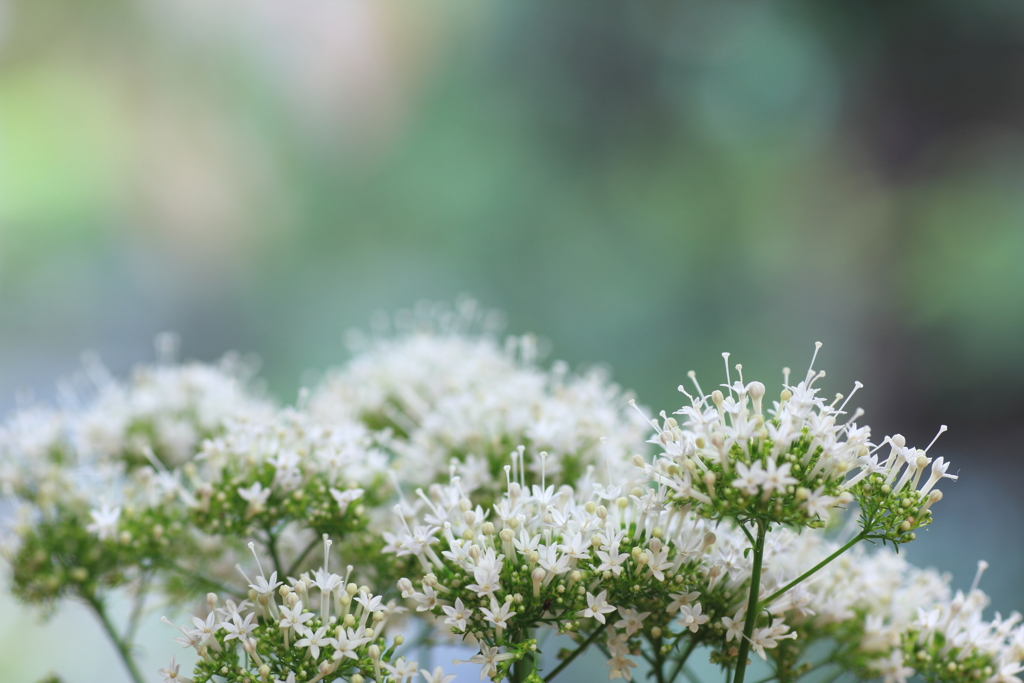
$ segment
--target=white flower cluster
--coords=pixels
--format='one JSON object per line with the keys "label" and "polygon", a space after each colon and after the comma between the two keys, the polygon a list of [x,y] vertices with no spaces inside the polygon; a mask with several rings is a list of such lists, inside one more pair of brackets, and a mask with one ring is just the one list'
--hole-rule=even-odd
{"label": "white flower cluster", "polygon": [[13,565],[13,588],[24,600],[47,603],[67,593],[94,593],[99,585],[115,585],[125,580],[125,572],[153,559],[172,545],[188,550],[186,515],[179,505],[180,477],[169,469],[186,460],[203,439],[220,432],[228,415],[260,415],[269,412],[269,404],[248,388],[250,371],[232,355],[217,365],[163,363],[138,368],[129,382],[117,382],[95,361],[88,362],[77,393],[64,390],[64,408],[29,407],[14,414],[0,429],[0,487],[19,509],[10,544],[5,550]]}
{"label": "white flower cluster", "polygon": [[539,453],[546,452],[546,475],[555,483],[572,483],[591,467],[613,470],[615,476],[630,476],[629,455],[646,450],[644,443],[648,429],[647,422],[628,408],[629,398],[598,369],[582,375],[572,374],[565,363],[556,362],[549,371],[537,365],[537,341],[530,336],[508,338],[502,347],[493,333],[492,315],[479,310],[472,302],[464,302],[454,311],[428,306],[396,317],[396,333],[363,341],[362,348],[346,366],[332,373],[310,399],[311,411],[328,419],[361,419],[373,428],[389,427],[396,436],[391,444],[402,480],[418,486],[447,478],[451,461],[459,461],[462,479],[476,494],[494,499],[500,492],[501,468],[511,451],[522,445],[533,468],[528,477],[531,484],[539,477]]}
{"label": "white flower cluster", "polygon": [[[783,390],[771,409],[764,406],[765,385],[756,381],[744,383],[741,364],[735,368],[740,378],[732,382],[726,358],[727,393],[717,389],[704,395],[693,373],[689,373],[697,393],[691,394],[679,387],[691,402],[675,413],[684,417],[682,423],[662,413],[662,422],[652,421],[658,434],[650,441],[664,449],[653,465],[644,466],[649,479],[671,488],[671,497],[681,504],[692,504],[701,515],[713,519],[732,518],[740,520],[759,518],[778,523],[811,527],[824,525],[833,506],[859,502],[865,535],[899,543],[914,539],[913,531],[931,520],[930,506],[941,498],[941,492],[933,488],[942,477],[957,479],[947,473],[948,465],[941,457],[933,462],[926,450],[908,448],[901,434],[885,438],[880,446],[872,445],[870,428],[855,422],[864,413],[859,408],[849,416],[845,408],[861,384],[857,383],[848,397],[838,394],[828,403],[814,384],[826,374],[815,370],[813,360],[803,380],[791,386],[788,368],[784,370]],[[877,451],[889,445],[890,456],[882,462]],[[931,474],[919,490],[922,473],[930,463]]]}
{"label": "white flower cluster", "polygon": [[[242,416],[227,422],[221,436],[207,440],[188,471],[193,511],[197,526],[207,532],[242,537],[264,532],[268,537],[301,535],[303,530],[338,535],[359,531],[368,520],[367,505],[374,507],[389,499],[391,488],[389,460],[367,428],[356,422],[325,424],[303,411],[287,408],[268,416]],[[284,532],[289,523],[300,527]]]}
{"label": "white flower cluster", "polygon": [[[60,409],[31,408],[17,412],[0,429],[0,492],[19,507],[10,555],[14,591],[26,601],[51,604],[74,595],[95,610],[136,682],[144,679],[106,612],[110,591],[132,580],[138,616],[151,588],[180,606],[216,589],[179,640],[200,655],[192,673],[173,664],[161,672],[168,683],[360,683],[451,682],[443,670],[426,671],[396,651],[403,638],[386,633],[405,600],[413,617],[474,646],[481,677],[523,683],[549,682],[591,647],[605,654],[610,678],[631,678],[645,664],[659,682],[673,683],[697,648],[706,648],[733,683],[743,683],[749,653],[767,661],[778,683],[791,683],[819,668],[897,683],[917,674],[931,683],[1021,683],[1024,636],[1021,616],[983,618],[987,599],[978,588],[953,596],[947,577],[913,567],[894,551],[931,519],[949,464],[895,435],[875,444],[847,397],[821,398],[813,359],[804,380],[791,385],[787,370],[778,400],[765,401],[765,385],[727,376],[723,387],[705,395],[691,373],[695,391],[677,415],[650,422],[603,373],[572,374],[563,363],[542,367],[533,336],[497,341],[495,316],[463,301],[453,311],[430,305],[395,316],[395,332],[380,324],[351,360],[293,406],[277,409],[254,390],[250,371],[233,357],[218,365],[158,363],[119,383],[95,364],[87,365],[88,399],[65,399]],[[543,672],[537,639],[545,628],[567,635],[577,643],[552,670]],[[238,558],[248,543],[260,574],[239,584]],[[353,561],[343,574],[330,573],[331,553]],[[652,423],[659,452],[650,462],[643,456]],[[323,538],[324,560],[314,572],[311,558]],[[866,539],[884,542],[869,553],[858,543]],[[351,581],[357,571],[375,590]]]}
{"label": "white flower cluster", "polygon": [[417,663],[394,657],[394,649],[403,642],[399,635],[388,647],[384,631],[391,615],[404,610],[392,600],[386,602],[367,587],[351,582],[353,568],[349,566],[343,576],[329,571],[331,541],[324,537],[324,564],[311,575],[305,572],[298,578],[288,577],[287,584],[278,580],[277,571],[266,577],[260,564],[260,574],[249,584],[249,599],[237,604],[228,598],[223,607],[218,607],[219,597],[212,592],[206,597],[209,611],[206,617],[192,617],[193,627],[179,627],[183,637],[174,639],[187,648],[195,648],[200,658],[192,677],[183,676],[173,659],[169,668],[161,670],[165,683],[205,683],[212,680],[248,683],[257,679],[277,683],[316,682],[341,678],[357,683],[367,678],[383,683],[403,683],[418,675]]}
{"label": "white flower cluster", "polygon": [[[657,490],[639,489],[624,495],[613,487],[594,485],[586,493],[567,487],[530,487],[512,480],[504,497],[489,512],[473,505],[457,476],[448,485],[417,492],[426,502],[424,514],[411,523],[399,516],[400,531],[388,535],[386,551],[417,558],[416,573],[399,581],[399,588],[420,613],[435,615],[438,624],[481,649],[471,660],[496,680],[511,673],[511,667],[530,655],[539,627],[575,634],[607,652],[610,678],[631,679],[638,652],[653,651],[652,664],[668,662],[698,644],[714,648],[713,661],[734,665],[743,633],[752,569],[748,532],[730,522],[714,524],[689,510],[674,510]],[[980,616],[986,600],[978,589],[950,600],[949,577],[910,565],[892,549],[853,549],[811,580],[786,590],[792,579],[836,552],[842,545],[819,533],[782,530],[768,538],[757,594],[763,597],[783,592],[766,603],[749,638],[752,651],[771,662],[781,681],[810,672],[802,657],[815,642],[830,641],[832,653],[816,666],[831,666],[864,678],[883,677],[887,683],[903,683],[917,672],[934,681],[986,681],[990,683],[1017,683],[1024,643],[1019,615],[986,623]]]}
{"label": "white flower cluster", "polygon": [[401,530],[387,536],[386,552],[417,557],[419,570],[414,577],[420,588],[407,576],[398,583],[403,596],[415,602],[417,611],[442,617],[444,625],[482,648],[476,660],[492,678],[507,674],[510,666],[531,655],[534,629],[547,626],[568,633],[606,631],[605,642],[613,655],[610,667],[628,678],[635,662],[627,656],[642,633],[656,632],[666,640],[697,629],[709,620],[708,604],[713,613],[723,611],[722,564],[701,561],[717,541],[707,521],[665,507],[665,499],[651,488],[624,494],[617,486],[592,484],[578,490],[563,484],[558,490],[544,483],[527,487],[521,458],[512,459],[505,494],[489,511],[474,505],[460,478],[416,492],[425,503],[423,516],[411,525],[400,515]]}

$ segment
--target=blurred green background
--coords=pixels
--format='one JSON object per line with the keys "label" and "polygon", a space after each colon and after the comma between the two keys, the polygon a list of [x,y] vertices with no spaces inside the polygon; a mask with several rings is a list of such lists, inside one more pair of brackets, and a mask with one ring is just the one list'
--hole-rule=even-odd
{"label": "blurred green background", "polygon": [[[271,390],[286,400],[324,369],[345,359],[342,332],[368,323],[371,313],[468,293],[507,313],[509,332],[537,331],[550,342],[553,356],[579,366],[605,364],[650,407],[674,409],[686,370],[718,378],[724,349],[752,376],[781,381],[780,366],[805,367],[816,339],[823,341],[828,391],[845,391],[856,378],[867,384],[858,396],[877,434],[899,431],[923,446],[941,423],[951,427],[936,448],[962,469],[930,531],[908,550],[912,560],[957,573],[956,586],[968,586],[978,557],[993,563],[984,583],[1003,613],[1024,607],[1024,506],[1020,498],[1024,363],[1024,4],[1008,1],[848,2],[420,3],[373,0],[0,0],[0,408],[10,410],[20,389],[50,398],[56,379],[75,370],[81,350],[95,350],[115,372],[152,358],[152,337],[166,328],[182,333],[184,355],[211,361],[230,348],[260,355]],[[5,597],[0,602],[0,681],[27,683],[54,669],[73,681],[123,681],[112,654],[82,614],[70,610],[46,626]],[[176,649],[157,613],[146,636],[154,671]]]}

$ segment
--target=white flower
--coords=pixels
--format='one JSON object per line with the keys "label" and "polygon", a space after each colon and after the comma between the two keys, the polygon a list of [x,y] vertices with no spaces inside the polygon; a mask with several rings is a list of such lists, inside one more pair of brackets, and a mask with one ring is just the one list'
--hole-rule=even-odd
{"label": "white flower", "polygon": [[309,634],[310,628],[304,624],[315,617],[312,612],[303,612],[303,605],[302,601],[298,601],[293,608],[288,608],[285,604],[280,607],[281,618],[279,623],[280,629],[292,629],[297,633],[301,635]]}
{"label": "white flower", "polygon": [[196,627],[195,633],[200,637],[198,644],[200,646],[206,643],[221,627],[215,624],[216,614],[211,611],[205,620],[195,616],[193,618],[193,622]]}
{"label": "white flower", "polygon": [[830,509],[836,504],[836,498],[823,495],[824,487],[822,485],[813,491],[802,490],[807,492],[805,501],[803,505],[809,517],[818,517],[822,519],[827,519]]}
{"label": "white flower", "polygon": [[347,657],[353,659],[358,659],[358,654],[354,651],[363,645],[370,642],[371,639],[367,637],[359,637],[353,628],[337,630],[337,636],[334,645],[337,651],[335,658],[340,653],[342,657]]}
{"label": "white flower", "polygon": [[161,668],[157,673],[164,677],[163,683],[191,683],[191,679],[180,675],[179,674],[180,665],[177,664],[173,655],[171,661],[167,668]]}
{"label": "white flower", "polygon": [[755,495],[764,480],[765,474],[760,461],[756,461],[749,468],[744,462],[735,462],[735,468],[738,476],[732,483],[733,487],[749,495]]}
{"label": "white flower", "polygon": [[[480,680],[482,681],[487,677],[493,677],[497,675],[497,663],[508,660],[515,656],[511,653],[499,653],[499,647],[490,647],[482,643],[480,648],[480,653],[471,657],[468,663],[472,663],[481,664]],[[468,661],[454,659],[453,663],[457,664],[464,663]]]}
{"label": "white flower", "polygon": [[617,608],[607,603],[607,591],[603,589],[596,597],[588,591],[586,596],[588,607],[580,612],[580,616],[597,619],[602,624],[606,623],[605,614],[615,612]]}
{"label": "white flower", "polygon": [[877,672],[883,677],[884,683],[905,683],[909,677],[914,675],[915,670],[909,667],[904,665],[903,653],[900,649],[896,648],[892,652],[888,658],[875,660],[868,663],[868,668]]}
{"label": "white flower", "polygon": [[707,622],[710,618],[706,615],[702,614],[702,605],[698,603],[690,605],[681,605],[679,609],[679,618],[678,623],[682,628],[687,628],[692,632],[696,633],[699,626]]}
{"label": "white flower", "polygon": [[244,641],[259,625],[255,620],[255,613],[249,612],[243,621],[237,613],[233,615],[231,622],[222,622],[219,626],[229,633],[225,637],[225,641],[238,638]]}
{"label": "white flower", "polygon": [[392,664],[383,664],[384,668],[389,672],[397,679],[398,683],[403,683],[406,679],[410,679],[416,675],[418,671],[418,661],[407,662],[404,657],[400,657]]}
{"label": "white flower", "polygon": [[474,571],[474,576],[476,583],[468,585],[467,589],[474,591],[478,597],[492,597],[494,592],[501,589],[498,570],[486,567],[477,567]]}
{"label": "white flower", "polygon": [[94,510],[90,511],[90,515],[93,521],[86,526],[86,530],[97,535],[100,541],[116,539],[117,533],[117,526],[122,510],[120,506],[112,508],[105,503],[102,503],[99,510]]}
{"label": "white flower", "polygon": [[619,607],[618,612],[622,618],[613,625],[617,628],[625,630],[627,636],[631,636],[642,628],[642,623],[645,618],[650,616],[650,612],[639,613],[632,608],[626,609]]}
{"label": "white flower", "polygon": [[441,666],[437,666],[432,673],[424,669],[419,670],[421,675],[425,680],[425,683],[450,683],[456,678],[455,674],[446,674]]}
{"label": "white flower", "polygon": [[628,681],[632,681],[632,675],[631,668],[636,668],[637,664],[625,656],[621,654],[606,662],[610,669],[609,674],[609,680],[622,678]]}
{"label": "white flower", "polygon": [[319,659],[320,649],[328,645],[337,645],[336,638],[326,636],[328,630],[326,626],[322,626],[310,635],[295,642],[295,647],[300,648],[304,647],[308,648],[314,660]]}
{"label": "white flower", "polygon": [[339,508],[339,514],[344,515],[350,504],[364,495],[365,491],[360,488],[349,489],[343,492],[335,488],[332,488],[328,490],[337,503]]}
{"label": "white flower", "polygon": [[789,630],[789,626],[777,620],[769,627],[755,628],[751,636],[750,642],[752,647],[762,659],[766,659],[765,649],[771,649],[776,647],[779,640],[786,639],[796,639],[797,633],[787,633]]}
{"label": "white flower", "polygon": [[420,612],[433,610],[439,603],[438,597],[434,589],[428,585],[424,585],[424,593],[415,592],[410,596],[418,603],[416,611]]}
{"label": "white flower", "polygon": [[598,572],[609,571],[616,577],[620,575],[623,570],[622,564],[630,556],[626,553],[619,553],[618,543],[605,550],[597,550],[597,557],[601,560],[601,564],[597,568]]}
{"label": "white flower", "polygon": [[239,487],[237,490],[238,495],[248,503],[247,510],[247,516],[251,516],[262,512],[271,493],[271,489],[264,489],[261,483],[257,481],[251,486],[247,488]]}
{"label": "white flower", "polygon": [[785,463],[778,467],[774,458],[768,458],[762,484],[762,489],[767,493],[776,490],[783,490],[788,486],[798,484],[798,480],[789,474],[792,467],[792,463]]}
{"label": "white flower", "polygon": [[507,621],[517,612],[510,612],[511,603],[505,601],[499,609],[492,610],[487,608],[481,608],[481,611],[487,621],[495,626],[499,637],[507,626]]}
{"label": "white flower", "polygon": [[457,598],[453,607],[445,605],[441,608],[447,616],[444,623],[447,625],[455,627],[460,631],[465,631],[468,619],[472,616],[473,610],[465,607],[461,598]]}
{"label": "white flower", "polygon": [[589,543],[584,541],[581,533],[577,532],[567,543],[559,544],[558,549],[564,552],[566,557],[573,561],[577,561],[585,558],[589,558]]}
{"label": "white flower", "polygon": [[694,600],[699,597],[700,592],[693,592],[671,594],[672,601],[666,607],[667,613],[674,614],[679,610],[681,606],[688,605]]}
{"label": "white flower", "polygon": [[735,640],[742,640],[743,634],[745,615],[743,609],[733,617],[722,617],[721,624],[726,628],[726,643]]}

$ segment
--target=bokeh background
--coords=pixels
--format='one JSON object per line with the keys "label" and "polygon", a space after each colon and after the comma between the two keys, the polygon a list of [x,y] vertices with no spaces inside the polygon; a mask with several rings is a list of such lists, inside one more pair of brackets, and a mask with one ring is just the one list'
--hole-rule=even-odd
{"label": "bokeh background", "polygon": [[[844,391],[858,378],[867,386],[858,396],[877,432],[899,431],[923,446],[941,423],[951,428],[935,448],[961,468],[930,531],[907,550],[912,560],[956,573],[956,586],[969,586],[978,557],[993,563],[983,583],[1001,612],[1024,608],[1024,503],[1021,498],[1024,399],[1024,4],[1007,0],[900,2],[392,2],[380,0],[0,0],[0,409],[9,411],[22,390],[43,398],[92,349],[117,373],[153,357],[152,338],[163,329],[181,332],[184,356],[212,361],[229,348],[258,354],[271,390],[286,401],[318,372],[344,360],[343,331],[367,324],[372,313],[467,293],[507,313],[508,332],[537,331],[551,343],[551,355],[579,366],[605,364],[650,407],[676,409],[675,387],[690,369],[718,378],[725,349],[753,375],[775,382],[781,366],[803,367],[819,339],[829,390]],[[52,669],[72,681],[126,681],[101,634],[73,606],[46,623],[6,597],[0,599],[0,681],[30,683]],[[147,664],[153,672],[177,649],[155,614],[146,632]],[[577,680],[605,678],[600,661],[579,668]]]}

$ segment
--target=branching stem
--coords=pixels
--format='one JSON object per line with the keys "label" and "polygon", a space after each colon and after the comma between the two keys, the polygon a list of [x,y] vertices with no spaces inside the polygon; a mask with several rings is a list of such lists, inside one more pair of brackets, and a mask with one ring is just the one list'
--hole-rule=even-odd
{"label": "branching stem", "polygon": [[134,683],[144,683],[144,679],[131,653],[131,644],[121,638],[106,612],[105,607],[101,599],[91,593],[83,597],[101,623],[105,631],[115,647],[125,667],[128,671]]}
{"label": "branching stem", "polygon": [[861,532],[847,543],[813,567],[766,598],[758,603],[758,609],[766,607],[776,599],[792,588],[811,576],[862,540],[866,539],[868,536],[867,532]]}
{"label": "branching stem", "polygon": [[668,683],[672,683],[680,673],[689,657],[698,644],[698,639],[691,637],[690,641],[686,649],[678,660],[675,668],[667,679]]}
{"label": "branching stem", "polygon": [[212,588],[224,594],[241,598],[243,596],[237,590],[215,580],[181,567],[175,563],[165,560],[159,563],[173,571],[183,576],[191,579],[209,588]]}
{"label": "branching stem", "polygon": [[598,628],[575,650],[566,657],[550,674],[545,677],[545,681],[549,682],[552,680],[567,667],[581,654],[605,631],[607,624]]}
{"label": "branching stem", "polygon": [[139,583],[133,599],[133,603],[123,640],[129,643],[133,641],[135,636],[147,597],[151,573],[148,571],[144,571],[139,578]]}

